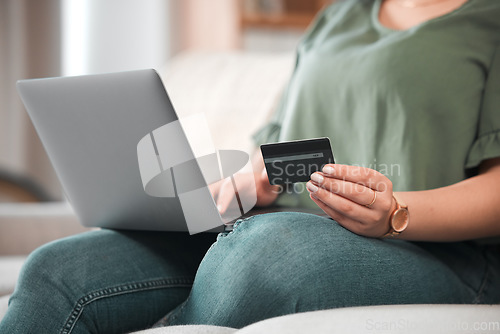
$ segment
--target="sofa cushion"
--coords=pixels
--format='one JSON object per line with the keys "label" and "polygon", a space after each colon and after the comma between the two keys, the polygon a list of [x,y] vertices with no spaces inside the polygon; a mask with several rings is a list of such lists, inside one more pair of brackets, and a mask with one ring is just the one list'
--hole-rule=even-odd
{"label": "sofa cushion", "polygon": [[141,331],[132,333],[133,334],[229,334],[234,333],[238,330],[232,328],[215,326],[203,325],[187,325],[183,326],[177,326],[158,328]]}
{"label": "sofa cushion", "polygon": [[294,334],[313,333],[317,334],[348,333],[356,334],[363,333],[424,333],[428,334],[453,333],[468,333],[473,332],[500,333],[500,305],[385,305],[383,306],[354,307],[308,312],[288,315],[269,319],[258,322],[238,330],[225,327],[207,326],[175,326],[142,331],[137,333],[146,334],[224,334],[228,333],[247,334],[274,333],[279,334]]}
{"label": "sofa cushion", "polygon": [[500,332],[500,305],[383,305],[385,306],[355,307],[301,313],[274,318],[255,323],[244,328],[236,333],[241,334],[273,333],[286,334],[313,333],[317,334],[346,333],[424,333],[428,334],[453,333],[469,333],[473,332],[496,333]]}
{"label": "sofa cushion", "polygon": [[295,58],[294,53],[270,53],[189,51],[174,57],[165,68],[159,71],[176,111],[180,118],[194,114],[201,113],[205,114],[215,147],[219,149],[236,149],[251,153],[254,147],[251,136],[256,130],[266,123],[276,106],[283,90],[292,72]]}
{"label": "sofa cushion", "polygon": [[0,256],[0,296],[11,294],[13,291],[22,266],[26,258],[25,256]]}
{"label": "sofa cushion", "polygon": [[8,305],[8,301],[10,297],[10,295],[0,296],[0,321],[2,320],[7,310]]}

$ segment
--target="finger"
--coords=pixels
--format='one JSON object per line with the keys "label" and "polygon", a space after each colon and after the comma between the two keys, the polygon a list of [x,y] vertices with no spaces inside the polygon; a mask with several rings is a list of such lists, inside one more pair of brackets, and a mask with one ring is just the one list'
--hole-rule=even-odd
{"label": "finger", "polygon": [[220,180],[216,182],[209,185],[208,186],[209,190],[211,194],[214,199],[215,200],[216,200],[219,193],[220,189],[222,185],[225,180]]}
{"label": "finger", "polygon": [[314,193],[310,193],[310,197],[327,215],[339,223],[346,220],[347,219],[345,216],[338,212],[334,210],[319,199],[315,197]]}
{"label": "finger", "polygon": [[341,196],[333,193],[327,190],[322,188],[315,185],[310,181],[306,185],[307,189],[312,193],[314,197],[320,200],[332,209],[340,213],[344,216],[355,221],[367,222],[371,222],[376,220],[378,214],[378,210],[372,210],[368,208]]}
{"label": "finger", "polygon": [[377,191],[383,192],[392,191],[392,183],[387,177],[374,169],[356,166],[333,164],[327,164],[322,170],[323,175],[329,177],[351,182],[359,184]]}
{"label": "finger", "polygon": [[311,193],[310,198],[330,217],[342,226],[347,229],[355,233],[358,233],[358,226],[360,226],[360,223],[343,215],[343,214],[339,212],[334,210]]}
{"label": "finger", "polygon": [[339,195],[348,199],[361,205],[366,205],[372,202],[375,197],[375,190],[372,189],[359,184],[346,181],[334,178],[328,177],[324,177],[322,173],[314,173],[311,175],[311,179],[314,183],[316,185],[335,194]]}
{"label": "finger", "polygon": [[234,189],[232,183],[230,179],[226,179],[222,184],[220,188],[217,200],[217,209],[219,210],[220,214],[224,214],[226,212],[230,205],[233,200],[235,200],[235,194]]}

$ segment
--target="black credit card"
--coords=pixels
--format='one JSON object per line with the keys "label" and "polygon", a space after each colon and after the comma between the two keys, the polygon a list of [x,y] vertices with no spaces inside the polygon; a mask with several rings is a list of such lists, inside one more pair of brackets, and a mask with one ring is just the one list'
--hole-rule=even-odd
{"label": "black credit card", "polygon": [[310,178],[311,174],[322,169],[325,164],[335,163],[329,139],[325,137],[321,138],[266,144],[260,146],[270,184],[275,185],[285,185],[298,182],[307,182]]}

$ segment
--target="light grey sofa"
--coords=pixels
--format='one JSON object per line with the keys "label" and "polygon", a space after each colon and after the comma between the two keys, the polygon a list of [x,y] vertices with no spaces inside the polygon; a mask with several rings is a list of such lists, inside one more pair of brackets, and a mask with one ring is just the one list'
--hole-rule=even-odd
{"label": "light grey sofa", "polygon": [[[219,149],[238,149],[251,152],[250,134],[268,119],[292,70],[293,64],[293,55],[287,54],[203,53],[183,53],[160,72],[174,105],[181,116],[204,111],[212,132],[215,146]],[[413,333],[463,333],[477,330],[483,333],[500,333],[500,306],[454,305],[407,305],[348,308],[304,313],[265,320],[239,330],[212,326],[184,326],[147,330],[139,333],[196,333],[200,334],[251,333]],[[38,246],[55,239],[88,230],[80,226],[71,208],[65,202],[44,204],[0,204],[0,320],[6,311],[8,296],[13,290],[21,266],[27,254]],[[225,131],[218,131],[222,123]]]}
{"label": "light grey sofa", "polygon": [[48,242],[67,236],[83,232],[89,230],[80,225],[72,209],[67,203],[61,202],[55,203],[34,204],[20,203],[8,203],[0,204],[0,319],[2,318],[7,308],[8,297],[13,292],[19,273],[27,255],[36,248]]}
{"label": "light grey sofa", "polygon": [[213,326],[177,326],[137,332],[143,334],[203,334],[227,334],[231,333],[244,334],[274,333],[279,334],[295,334],[312,333],[317,334],[350,333],[354,334],[363,333],[424,333],[428,334],[457,333],[500,333],[500,306],[454,305],[403,305],[401,306],[378,306],[345,308],[301,313],[273,318],[255,323],[239,330]]}

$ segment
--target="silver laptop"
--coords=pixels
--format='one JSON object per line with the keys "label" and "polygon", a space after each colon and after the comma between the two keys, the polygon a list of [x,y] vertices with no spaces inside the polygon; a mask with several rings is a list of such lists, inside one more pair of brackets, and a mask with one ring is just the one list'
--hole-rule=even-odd
{"label": "silver laptop", "polygon": [[[138,142],[142,142],[151,145],[149,137],[159,126],[171,123],[178,119],[158,74],[153,69],[127,72],[71,77],[25,80],[19,81],[17,85],[21,97],[53,165],[67,197],[83,226],[125,229],[167,231],[189,231],[195,233],[210,230],[216,232],[226,229],[207,188],[200,190],[197,197],[190,193],[189,201],[197,201],[202,195],[204,204],[196,203],[199,207],[189,212],[191,219],[200,219],[200,224],[212,217],[210,225],[199,226],[194,230],[187,227],[180,196],[156,197],[145,192],[144,174],[141,180],[141,172],[138,160]],[[171,135],[185,150],[189,150],[189,144],[181,130]],[[183,151],[184,156],[191,156],[193,152]],[[186,178],[194,179],[192,173]]]}

